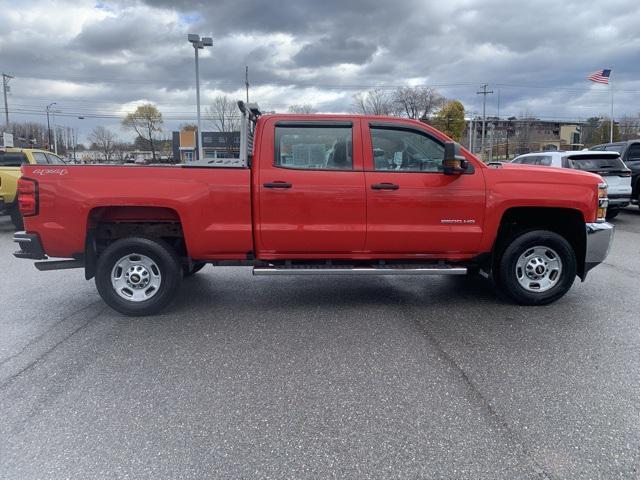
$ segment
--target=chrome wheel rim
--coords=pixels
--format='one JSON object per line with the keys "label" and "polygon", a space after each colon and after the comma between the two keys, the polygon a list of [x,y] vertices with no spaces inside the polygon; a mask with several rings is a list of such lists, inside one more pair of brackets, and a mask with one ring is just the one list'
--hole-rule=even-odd
{"label": "chrome wheel rim", "polygon": [[562,274],[562,262],[556,251],[546,246],[536,246],[527,249],[521,254],[517,261],[515,269],[516,276],[520,285],[526,290],[530,292],[544,292],[554,287],[560,279]]}
{"label": "chrome wheel rim", "polygon": [[156,295],[159,290],[162,280],[162,276],[159,268],[156,263],[150,257],[136,253],[132,253],[123,257],[115,263],[111,273],[111,283],[113,288],[120,297],[128,301],[135,302],[141,302],[149,299]]}

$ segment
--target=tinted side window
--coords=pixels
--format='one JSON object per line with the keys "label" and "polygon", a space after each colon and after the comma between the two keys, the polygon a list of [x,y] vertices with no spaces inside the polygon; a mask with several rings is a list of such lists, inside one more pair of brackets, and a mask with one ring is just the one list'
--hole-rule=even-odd
{"label": "tinted side window", "polygon": [[441,143],[425,134],[416,131],[390,128],[374,128],[371,131],[374,165],[376,171],[438,172],[443,172],[444,147]]}
{"label": "tinted side window", "polygon": [[47,158],[45,154],[41,152],[33,152],[32,154],[37,164],[47,164],[49,163]]}
{"label": "tinted side window", "polygon": [[54,154],[48,153],[47,152],[46,156],[50,164],[64,164],[65,162],[58,156]]}
{"label": "tinted side window", "polygon": [[26,157],[23,153],[13,152],[8,152],[0,151],[0,167],[18,167],[28,163]]}
{"label": "tinted side window", "polygon": [[640,161],[640,144],[636,143],[631,145],[630,145],[628,150],[627,157],[627,161]]}
{"label": "tinted side window", "polygon": [[538,157],[540,158],[539,165],[547,166],[551,166],[552,164],[552,156],[547,155],[547,156]]}
{"label": "tinted side window", "polygon": [[302,169],[353,170],[352,137],[352,127],[313,126],[293,127],[277,126],[275,132],[275,166]]}
{"label": "tinted side window", "polygon": [[520,157],[514,160],[514,163],[526,164],[531,165],[535,165],[539,164],[539,156],[527,156],[525,157]]}

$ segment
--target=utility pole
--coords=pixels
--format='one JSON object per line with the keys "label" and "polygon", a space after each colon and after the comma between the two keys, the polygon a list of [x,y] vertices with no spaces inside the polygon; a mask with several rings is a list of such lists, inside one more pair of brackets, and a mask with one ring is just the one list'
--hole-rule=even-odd
{"label": "utility pole", "polygon": [[248,70],[248,66],[246,66],[245,69],[245,79],[246,95],[246,99],[247,105],[249,102],[249,89]]}
{"label": "utility pole", "polygon": [[47,126],[47,131],[48,143],[47,147],[49,151],[51,148],[51,132],[49,116],[51,107],[56,104],[56,102],[52,102],[52,103],[46,106]]}
{"label": "utility pole", "polygon": [[57,156],[58,152],[57,135],[57,127],[56,122],[55,111],[52,112],[53,118],[53,128],[54,148],[54,152]]}
{"label": "utility pole", "polygon": [[482,124],[481,145],[480,156],[484,159],[485,136],[486,130],[486,96],[489,94],[493,94],[493,91],[487,91],[488,84],[484,84],[481,91],[476,92],[476,94],[483,94],[483,109]]}
{"label": "utility pole", "polygon": [[5,118],[7,131],[9,127],[9,116],[8,105],[7,94],[10,90],[9,83],[10,79],[14,78],[14,77],[4,73],[2,73],[3,83],[4,106],[5,108]]}

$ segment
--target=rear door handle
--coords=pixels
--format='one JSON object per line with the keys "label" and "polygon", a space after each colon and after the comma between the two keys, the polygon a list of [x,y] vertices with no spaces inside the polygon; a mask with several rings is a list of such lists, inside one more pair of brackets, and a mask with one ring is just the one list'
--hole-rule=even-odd
{"label": "rear door handle", "polygon": [[375,190],[396,190],[400,188],[399,185],[385,182],[386,183],[371,184],[371,188]]}
{"label": "rear door handle", "polygon": [[264,183],[263,186],[266,188],[276,188],[287,189],[292,187],[292,184],[287,182],[277,181],[275,182]]}

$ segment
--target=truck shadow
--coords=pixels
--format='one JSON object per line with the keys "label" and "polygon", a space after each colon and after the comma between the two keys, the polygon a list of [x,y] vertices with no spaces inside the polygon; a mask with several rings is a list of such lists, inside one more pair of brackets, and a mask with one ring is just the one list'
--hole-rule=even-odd
{"label": "truck shadow", "polygon": [[208,270],[202,274],[186,279],[171,310],[177,313],[183,309],[202,309],[223,307],[240,311],[258,309],[279,309],[286,308],[300,310],[318,308],[383,307],[409,305],[424,307],[435,306],[475,304],[479,302],[499,305],[507,303],[497,296],[490,281],[479,277],[330,277],[252,277],[249,269],[236,269],[230,278],[225,278],[225,274]]}

